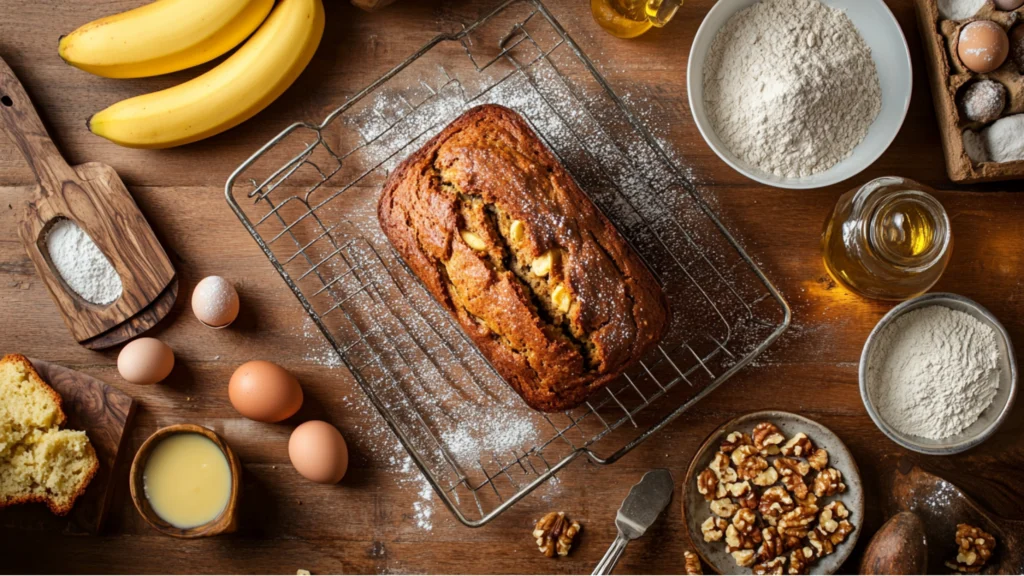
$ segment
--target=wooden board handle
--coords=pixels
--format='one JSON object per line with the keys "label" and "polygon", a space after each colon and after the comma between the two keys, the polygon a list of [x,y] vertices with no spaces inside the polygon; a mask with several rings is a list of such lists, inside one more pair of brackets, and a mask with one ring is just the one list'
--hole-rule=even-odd
{"label": "wooden board handle", "polygon": [[63,158],[48,134],[23,86],[4,60],[0,59],[0,128],[17,146],[31,167],[41,185],[43,195],[60,190],[64,181],[76,179],[75,173]]}

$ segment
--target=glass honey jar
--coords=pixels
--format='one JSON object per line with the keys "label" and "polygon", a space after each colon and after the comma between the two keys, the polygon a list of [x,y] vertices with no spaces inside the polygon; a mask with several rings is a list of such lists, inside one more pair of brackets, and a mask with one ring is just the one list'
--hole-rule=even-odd
{"label": "glass honey jar", "polygon": [[683,0],[591,0],[591,8],[594,19],[600,26],[613,35],[622,38],[632,38],[642,35],[653,27],[661,27],[668,23],[683,4]]}
{"label": "glass honey jar", "polygon": [[841,196],[825,224],[822,239],[825,267],[836,282],[864,297],[888,300],[905,300],[922,294],[930,289],[942,275],[949,261],[953,244],[949,218],[941,204],[933,197],[929,188],[912,180],[896,177],[883,177],[870,182]]}

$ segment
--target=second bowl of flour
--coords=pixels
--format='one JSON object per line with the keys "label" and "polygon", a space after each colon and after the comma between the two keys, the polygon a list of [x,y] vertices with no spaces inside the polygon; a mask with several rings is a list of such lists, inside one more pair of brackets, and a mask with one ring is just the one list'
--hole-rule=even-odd
{"label": "second bowl of flour", "polygon": [[883,317],[867,339],[861,356],[859,374],[861,396],[872,420],[892,441],[920,453],[942,455],[961,452],[976,446],[992,435],[1009,416],[1016,395],[1017,367],[1012,344],[1004,327],[990,312],[972,300],[955,294],[932,293],[903,302]]}
{"label": "second bowl of flour", "polygon": [[690,55],[687,81],[691,111],[704,140],[723,161],[752,180],[782,188],[809,189],[827,186],[857,175],[880,157],[894,140],[908,111],[912,86],[912,67],[907,44],[897,21],[882,0],[720,0],[707,14],[695,38]]}

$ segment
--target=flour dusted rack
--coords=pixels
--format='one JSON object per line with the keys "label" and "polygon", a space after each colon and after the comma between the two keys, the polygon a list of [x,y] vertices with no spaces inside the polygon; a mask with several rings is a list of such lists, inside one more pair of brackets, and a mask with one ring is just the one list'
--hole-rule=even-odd
{"label": "flour dusted rack", "polygon": [[[582,455],[597,464],[612,464],[694,404],[768,347],[790,324],[790,310],[785,300],[697,194],[693,186],[540,0],[507,0],[490,14],[459,32],[441,35],[331,113],[321,124],[294,123],[250,157],[228,179],[225,192],[230,205],[448,508],[467,526],[483,526]],[[674,315],[670,331],[650,356],[578,409],[556,414],[533,412],[513,392],[393,252],[376,223],[375,203],[389,171],[465,110],[482,103],[499,103],[521,113],[574,177],[646,261],[664,287]]]}

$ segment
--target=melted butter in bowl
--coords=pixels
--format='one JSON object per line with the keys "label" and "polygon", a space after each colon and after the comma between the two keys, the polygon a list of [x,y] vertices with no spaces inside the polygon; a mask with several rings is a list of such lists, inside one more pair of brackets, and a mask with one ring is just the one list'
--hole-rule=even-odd
{"label": "melted butter in bowl", "polygon": [[181,529],[197,528],[216,520],[227,507],[231,496],[232,474],[227,456],[212,440],[198,433],[180,432],[162,439],[153,449],[146,462],[143,474],[143,483],[145,496],[154,512],[168,524]]}

